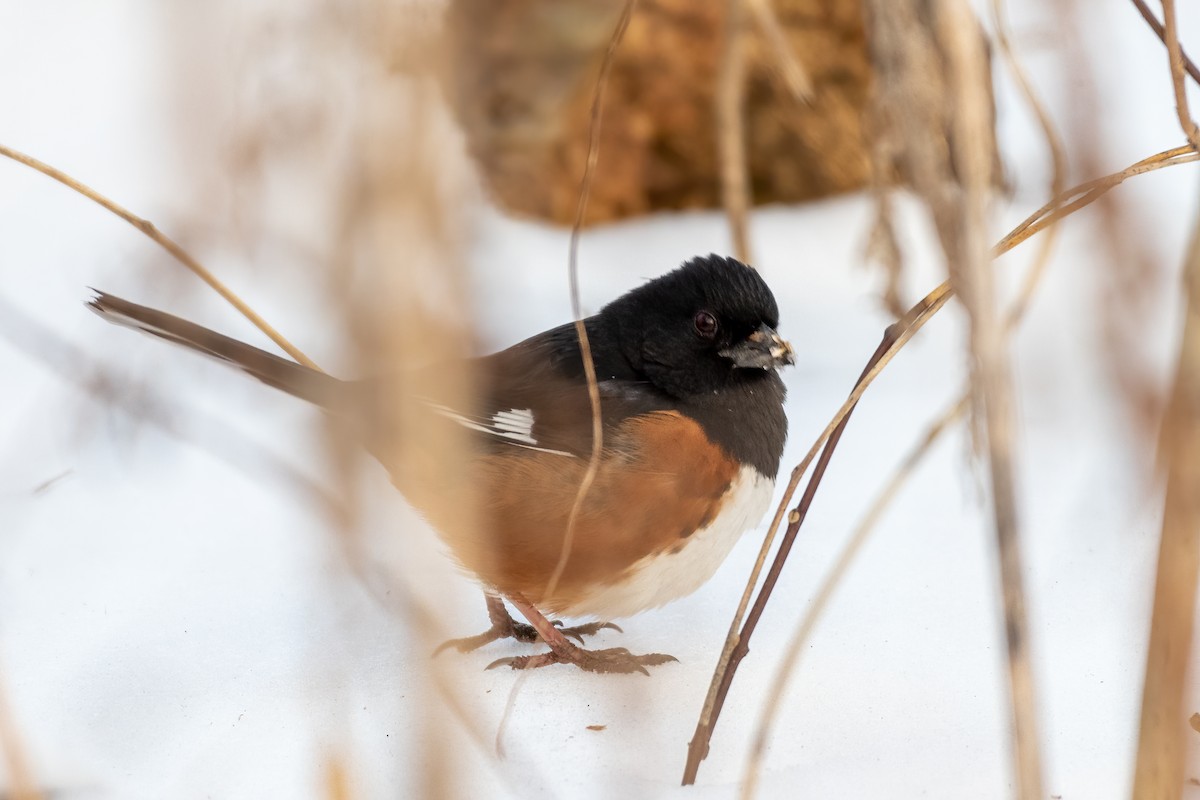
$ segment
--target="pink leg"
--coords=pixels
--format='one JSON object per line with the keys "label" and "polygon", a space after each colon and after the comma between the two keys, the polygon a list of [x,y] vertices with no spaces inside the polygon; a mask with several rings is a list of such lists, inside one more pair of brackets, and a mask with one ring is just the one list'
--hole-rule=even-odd
{"label": "pink leg", "polygon": [[[501,597],[485,593],[488,614],[491,626],[488,630],[478,635],[446,641],[434,651],[435,656],[445,650],[451,648],[463,653],[472,651],[494,641],[509,638],[522,642],[531,643],[538,641],[540,637],[538,630],[533,626],[515,621],[509,614]],[[561,628],[559,623],[553,623],[552,628],[562,636],[575,637],[582,645],[584,636],[593,635],[603,629],[611,629],[621,632],[621,628],[613,623],[605,622],[597,622],[569,628]]]}

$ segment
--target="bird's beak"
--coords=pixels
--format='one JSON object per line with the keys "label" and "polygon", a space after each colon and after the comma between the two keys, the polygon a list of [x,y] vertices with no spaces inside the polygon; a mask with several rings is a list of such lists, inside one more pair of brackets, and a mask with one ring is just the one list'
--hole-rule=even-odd
{"label": "bird's beak", "polygon": [[792,346],[780,337],[776,330],[763,323],[759,328],[742,341],[719,351],[719,355],[731,359],[736,367],[747,368],[774,369],[794,363]]}

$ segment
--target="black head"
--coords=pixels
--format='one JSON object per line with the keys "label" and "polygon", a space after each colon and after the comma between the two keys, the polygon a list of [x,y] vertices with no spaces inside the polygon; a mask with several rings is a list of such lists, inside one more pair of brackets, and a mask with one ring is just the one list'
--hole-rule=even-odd
{"label": "black head", "polygon": [[770,289],[756,271],[731,258],[712,255],[692,259],[679,268],[620,297],[602,309],[600,316],[616,327],[623,356],[661,390],[679,398],[711,393],[733,383],[760,380],[779,366],[792,363],[791,347],[777,335],[778,307]]}

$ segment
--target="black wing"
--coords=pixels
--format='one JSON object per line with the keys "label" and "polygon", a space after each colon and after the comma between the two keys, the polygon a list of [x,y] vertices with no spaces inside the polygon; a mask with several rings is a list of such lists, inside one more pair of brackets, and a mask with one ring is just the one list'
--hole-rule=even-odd
{"label": "black wing", "polygon": [[[423,397],[435,413],[456,421],[479,434],[480,445],[489,452],[513,452],[513,448],[535,449],[570,456],[589,456],[592,446],[592,411],[575,328],[571,323],[534,336],[506,350],[475,360],[478,396],[470,408],[435,397]],[[670,408],[670,400],[630,367],[616,347],[612,335],[593,317],[587,321],[598,381],[603,431],[612,431],[628,417]]]}

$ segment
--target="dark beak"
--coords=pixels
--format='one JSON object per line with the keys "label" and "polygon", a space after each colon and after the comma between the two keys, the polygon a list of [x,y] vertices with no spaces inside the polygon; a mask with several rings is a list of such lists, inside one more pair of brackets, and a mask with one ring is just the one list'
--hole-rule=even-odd
{"label": "dark beak", "polygon": [[766,324],[762,324],[759,328],[742,341],[719,351],[719,355],[731,360],[736,367],[745,368],[774,369],[794,363],[792,346],[780,337],[778,333]]}

